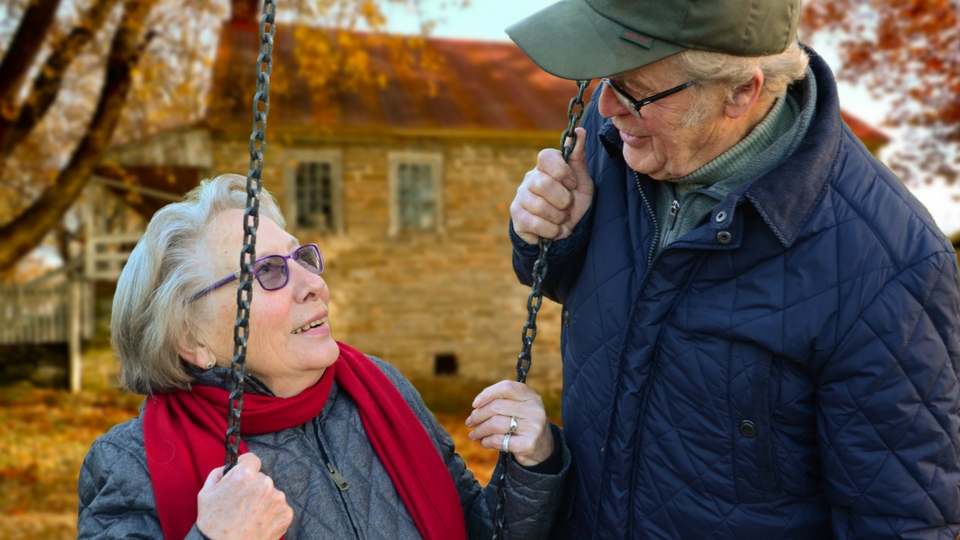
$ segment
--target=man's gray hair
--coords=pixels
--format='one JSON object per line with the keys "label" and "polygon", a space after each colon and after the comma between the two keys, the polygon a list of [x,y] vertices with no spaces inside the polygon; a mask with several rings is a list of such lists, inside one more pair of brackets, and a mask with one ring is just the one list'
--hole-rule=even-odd
{"label": "man's gray hair", "polygon": [[[710,94],[719,94],[723,96],[723,102],[728,103],[732,98],[734,89],[750,82],[754,75],[754,68],[757,67],[763,72],[765,80],[760,96],[778,98],[784,94],[788,86],[806,75],[809,57],[797,41],[793,41],[781,54],[757,57],[743,57],[708,51],[689,49],[665,59],[664,62],[683,73],[687,80],[698,80],[700,83],[689,89],[705,97]],[[695,106],[688,113],[684,120],[688,126],[701,122],[709,111]],[[713,102],[707,99],[701,99],[697,101],[707,107]]]}
{"label": "man's gray hair", "polygon": [[[213,319],[213,302],[210,296],[191,302],[194,295],[224,276],[215,276],[209,261],[209,251],[204,242],[205,231],[216,216],[226,210],[246,208],[246,179],[239,175],[225,174],[210,180],[205,180],[187,194],[185,200],[165,206],[154,215],[141,239],[131,253],[118,281],[113,301],[111,324],[111,341],[116,356],[120,363],[120,380],[128,391],[145,395],[189,389],[191,378],[177,351],[177,347],[195,343],[205,327],[204,322]],[[259,216],[268,218],[285,228],[285,221],[275,199],[265,189],[260,194]]]}

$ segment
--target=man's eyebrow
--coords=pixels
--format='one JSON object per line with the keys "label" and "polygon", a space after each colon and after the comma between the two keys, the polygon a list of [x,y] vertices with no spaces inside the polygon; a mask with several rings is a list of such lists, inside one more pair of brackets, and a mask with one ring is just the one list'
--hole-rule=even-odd
{"label": "man's eyebrow", "polygon": [[633,78],[628,79],[623,76],[630,72],[626,72],[607,77],[622,88],[637,91],[641,93],[649,93],[652,91],[652,87],[643,81]]}

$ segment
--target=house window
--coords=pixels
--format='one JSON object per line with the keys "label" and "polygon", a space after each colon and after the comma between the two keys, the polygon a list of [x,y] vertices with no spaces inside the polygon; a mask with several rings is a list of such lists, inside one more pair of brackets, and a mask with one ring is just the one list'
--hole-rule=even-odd
{"label": "house window", "polygon": [[338,150],[289,150],[284,152],[285,172],[285,212],[288,223],[294,228],[323,232],[343,232],[342,197],[342,153]]}
{"label": "house window", "polygon": [[302,162],[298,164],[296,175],[296,227],[326,230],[334,230],[332,193],[331,167],[329,162]]}
{"label": "house window", "polygon": [[442,227],[442,159],[440,154],[428,153],[396,152],[389,155],[389,174],[391,214],[390,219],[390,233],[395,234],[401,230],[417,230],[440,231]]}
{"label": "house window", "polygon": [[457,375],[458,371],[458,363],[457,356],[452,353],[448,353],[444,354],[436,354],[434,358],[434,375]]}

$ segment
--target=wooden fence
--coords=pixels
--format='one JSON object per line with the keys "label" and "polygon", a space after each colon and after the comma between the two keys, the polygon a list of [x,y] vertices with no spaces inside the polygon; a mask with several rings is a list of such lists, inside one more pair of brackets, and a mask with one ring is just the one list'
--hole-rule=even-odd
{"label": "wooden fence", "polygon": [[[36,284],[14,285],[0,285],[0,341],[1,345],[66,343],[70,341],[71,320],[71,295],[80,295],[78,302],[85,307],[92,307],[91,292],[88,287],[77,287],[73,281],[66,279],[60,279],[53,282],[48,280]],[[92,333],[93,321],[87,315],[91,310],[80,308],[79,332],[87,339]]]}

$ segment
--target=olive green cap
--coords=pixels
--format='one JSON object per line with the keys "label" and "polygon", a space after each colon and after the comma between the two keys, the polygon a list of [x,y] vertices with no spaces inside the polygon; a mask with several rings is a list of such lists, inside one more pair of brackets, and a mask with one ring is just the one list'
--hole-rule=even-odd
{"label": "olive green cap", "polygon": [[797,36],[801,0],[562,0],[507,28],[506,33],[536,64],[549,73],[564,79],[594,79],[628,71],[657,61],[687,49],[699,49],[741,56],[762,56],[782,53]]}

